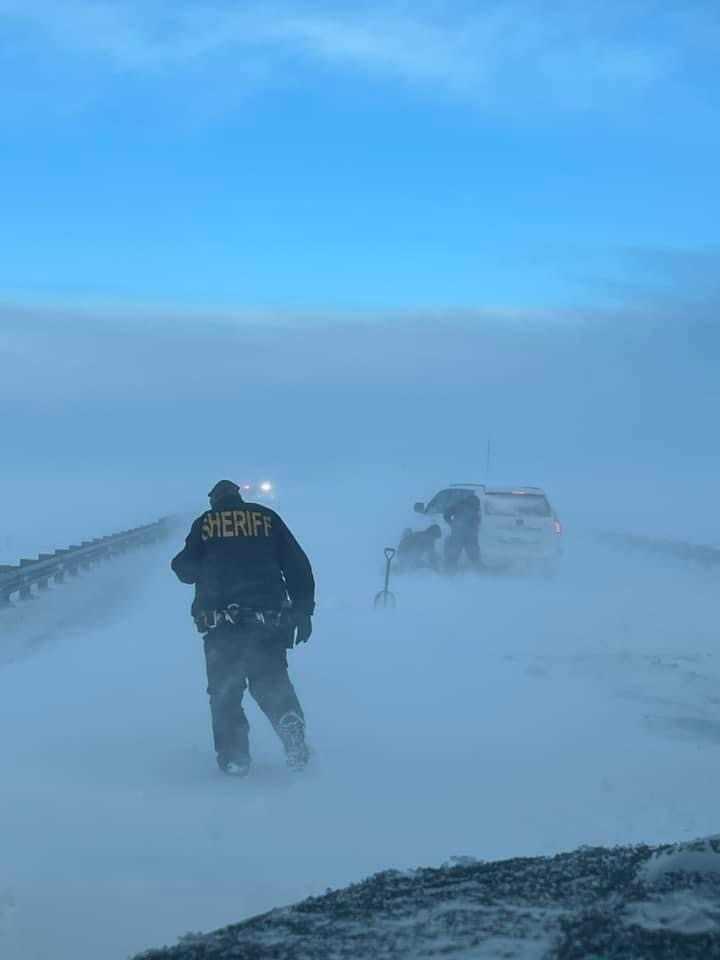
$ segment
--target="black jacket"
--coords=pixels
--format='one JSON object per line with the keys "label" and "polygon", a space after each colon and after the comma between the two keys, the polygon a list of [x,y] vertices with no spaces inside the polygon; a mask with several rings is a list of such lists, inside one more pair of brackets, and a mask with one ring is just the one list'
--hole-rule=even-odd
{"label": "black jacket", "polygon": [[256,610],[279,610],[289,597],[295,610],[301,613],[313,614],[315,585],[312,569],[308,558],[279,515],[265,505],[245,502],[240,495],[225,498],[216,509],[208,510],[194,521],[183,550],[172,560],[172,569],[182,582],[197,585],[193,610],[195,614],[223,609],[233,603]]}
{"label": "black jacket", "polygon": [[464,498],[445,511],[444,518],[454,532],[474,531],[479,528],[481,521],[480,501],[476,494],[470,493],[468,497]]}

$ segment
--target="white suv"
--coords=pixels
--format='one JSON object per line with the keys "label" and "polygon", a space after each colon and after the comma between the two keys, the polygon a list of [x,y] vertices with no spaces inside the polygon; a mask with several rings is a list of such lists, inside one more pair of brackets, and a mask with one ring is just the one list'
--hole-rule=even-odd
{"label": "white suv", "polygon": [[481,497],[483,515],[480,533],[480,547],[483,563],[489,566],[526,565],[538,565],[548,572],[552,571],[560,559],[562,548],[562,526],[544,491],[536,487],[493,487],[487,486]]}
{"label": "white suv", "polygon": [[437,493],[427,504],[419,502],[415,504],[414,511],[437,522],[448,509],[472,491],[479,497],[482,511],[479,538],[480,555],[483,566],[491,568],[538,567],[548,573],[554,571],[562,553],[562,526],[544,491],[536,487],[498,487],[475,483],[450,485]]}

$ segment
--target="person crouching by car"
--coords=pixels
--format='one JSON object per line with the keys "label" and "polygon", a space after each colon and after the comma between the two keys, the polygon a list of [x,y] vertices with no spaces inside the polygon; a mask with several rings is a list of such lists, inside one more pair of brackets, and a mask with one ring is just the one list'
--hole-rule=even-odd
{"label": "person crouching by car", "polygon": [[397,549],[397,565],[398,572],[407,572],[427,568],[437,571],[440,569],[440,559],[436,547],[443,534],[439,525],[434,524],[425,530],[414,532],[409,529],[405,531]]}

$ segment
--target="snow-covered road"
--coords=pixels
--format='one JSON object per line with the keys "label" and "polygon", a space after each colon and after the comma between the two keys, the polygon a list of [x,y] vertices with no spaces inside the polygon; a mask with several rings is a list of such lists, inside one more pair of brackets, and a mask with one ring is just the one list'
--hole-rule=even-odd
{"label": "snow-covered road", "polygon": [[[189,591],[174,581],[166,565],[174,543],[141,558],[128,557],[32,606],[46,626],[32,655],[0,665],[0,954],[7,960],[117,960],[190,931],[211,929],[386,868],[431,865],[464,854],[486,859],[557,852],[584,844],[673,841],[717,832],[720,785],[720,666],[717,649],[717,577],[576,543],[557,581],[498,577],[398,580],[399,610],[377,614],[369,606],[381,572],[362,557],[349,570],[334,562],[336,549],[309,546],[319,574],[320,604],[310,645],[292,653],[292,672],[306,708],[316,759],[312,770],[295,780],[284,770],[279,749],[264,719],[249,705],[256,765],[248,782],[227,781],[216,770],[211,748],[200,643],[188,616]],[[28,628],[5,616],[3,642],[10,650]],[[98,618],[112,596],[112,617]]]}

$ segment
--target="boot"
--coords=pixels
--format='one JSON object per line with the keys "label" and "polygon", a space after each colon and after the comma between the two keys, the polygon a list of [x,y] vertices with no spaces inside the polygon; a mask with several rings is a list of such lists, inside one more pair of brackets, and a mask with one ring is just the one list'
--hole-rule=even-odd
{"label": "boot", "polygon": [[218,765],[221,771],[229,776],[238,778],[242,778],[248,775],[250,768],[250,758],[244,758],[227,759],[219,755],[218,758]]}
{"label": "boot", "polygon": [[309,751],[305,739],[305,725],[303,719],[296,712],[287,712],[279,721],[277,725],[277,732],[285,749],[288,768],[294,771],[300,771],[304,769],[309,759]]}

